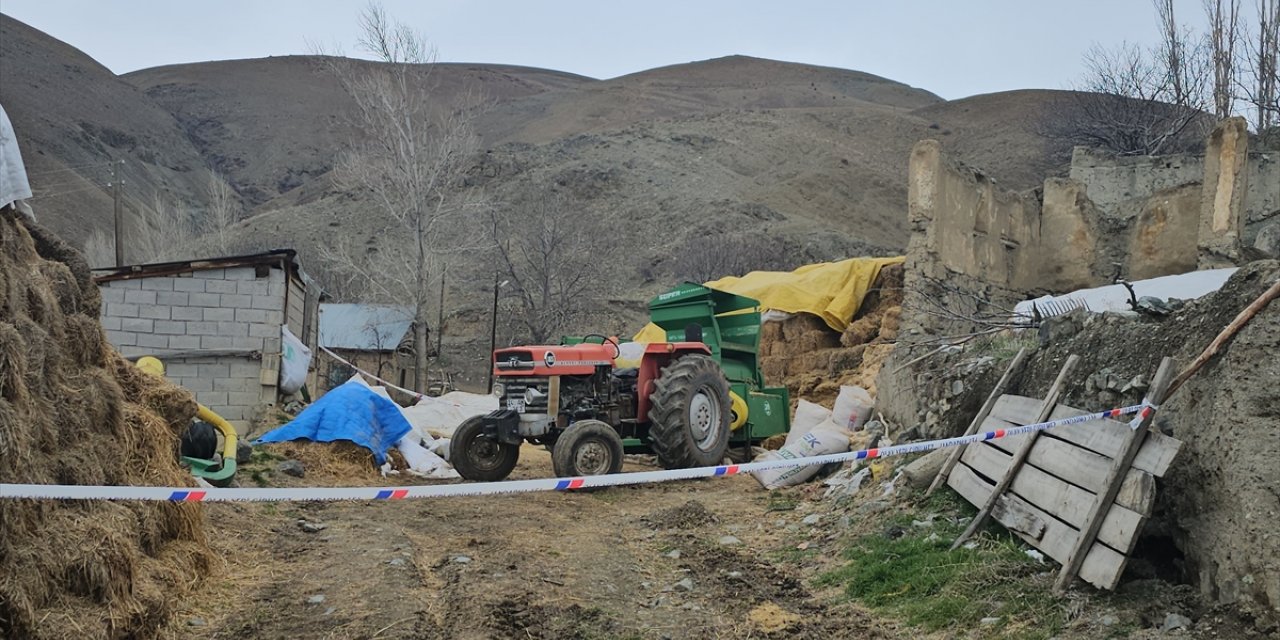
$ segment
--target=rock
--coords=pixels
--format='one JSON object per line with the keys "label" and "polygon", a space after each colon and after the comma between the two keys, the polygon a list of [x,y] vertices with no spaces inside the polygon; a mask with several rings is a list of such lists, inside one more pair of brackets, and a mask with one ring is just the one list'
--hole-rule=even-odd
{"label": "rock", "polygon": [[1255,239],[1254,246],[1257,250],[1274,257],[1280,257],[1280,221],[1270,223],[1259,230]]}
{"label": "rock", "polygon": [[806,516],[802,519],[802,523],[806,525],[814,525],[818,524],[822,520],[822,516],[818,514],[813,514]]}
{"label": "rock", "polygon": [[674,549],[664,554],[664,556],[670,558],[674,559],[678,559],[681,557],[681,553],[678,549]]}
{"label": "rock", "polygon": [[327,529],[327,525],[322,523],[312,522],[300,518],[297,522],[299,528],[306,533],[317,533],[326,529]]}
{"label": "rock", "polygon": [[1178,629],[1191,629],[1192,621],[1189,617],[1175,613],[1167,614],[1161,629],[1166,632]]}
{"label": "rock", "polygon": [[731,535],[727,535],[718,539],[718,543],[721,545],[728,546],[740,545],[743,542],[738,538]]}
{"label": "rock", "polygon": [[949,451],[945,449],[937,449],[915,460],[903,468],[903,473],[909,485],[918,489],[922,489],[928,486],[938,474],[949,455]]}
{"label": "rock", "polygon": [[964,384],[962,380],[957,379],[957,380],[952,381],[951,385],[950,390],[952,396],[957,396],[963,393],[965,388]]}
{"label": "rock", "polygon": [[692,579],[687,577],[675,583],[675,588],[685,591],[692,591],[694,588],[694,584]]}
{"label": "rock", "polygon": [[1173,310],[1164,300],[1151,296],[1140,296],[1137,301],[1137,312],[1159,317],[1168,316]]}
{"label": "rock", "polygon": [[388,561],[388,565],[396,567],[401,567],[405,565],[406,561],[402,558],[395,558]]}
{"label": "rock", "polygon": [[1127,382],[1120,390],[1123,395],[1134,391],[1145,392],[1148,388],[1148,383],[1143,375],[1136,375]]}
{"label": "rock", "polygon": [[305,477],[305,470],[304,466],[300,461],[294,460],[281,461],[277,466],[277,471],[289,475],[300,478]]}
{"label": "rock", "polygon": [[469,557],[464,555],[458,555],[460,556],[455,556],[452,560],[453,563],[458,564],[468,564],[473,560]]}
{"label": "rock", "polygon": [[1001,619],[998,617],[985,617],[979,620],[981,625],[987,626],[994,625],[1000,622]]}
{"label": "rock", "polygon": [[884,501],[877,500],[862,504],[858,507],[857,512],[864,515],[880,512],[888,508],[889,504]]}
{"label": "rock", "polygon": [[187,625],[190,626],[195,627],[206,626],[206,621],[202,618],[194,617],[187,620]]}
{"label": "rock", "polygon": [[307,603],[312,605],[316,605],[324,603],[327,597],[323,594],[317,594],[308,598]]}
{"label": "rock", "polygon": [[1110,627],[1115,625],[1119,623],[1119,620],[1116,616],[1108,614],[1101,617],[1100,622],[1102,625]]}
{"label": "rock", "polygon": [[248,464],[251,460],[252,456],[253,447],[243,440],[237,440],[236,447],[236,461],[238,465]]}

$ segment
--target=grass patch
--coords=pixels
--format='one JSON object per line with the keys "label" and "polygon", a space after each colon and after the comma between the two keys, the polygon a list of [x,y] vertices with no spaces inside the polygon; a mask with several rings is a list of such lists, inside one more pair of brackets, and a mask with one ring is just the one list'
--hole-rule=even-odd
{"label": "grass patch", "polygon": [[[855,538],[843,553],[846,564],[817,578],[818,585],[842,587],[846,596],[874,610],[930,631],[977,629],[982,618],[993,617],[1001,619],[997,623],[980,627],[1002,637],[1023,638],[1048,638],[1059,631],[1067,619],[1064,607],[1051,595],[1052,570],[1025,555],[1025,545],[1010,535],[993,526],[973,537],[973,548],[948,549],[963,529],[965,524],[956,522],[956,516],[972,516],[974,509],[945,490],[918,505],[912,512],[900,515],[887,522],[883,532]],[[924,520],[928,514],[939,514],[931,527],[914,526],[912,520]]]}
{"label": "grass patch", "polygon": [[1038,334],[1033,331],[1021,331],[1019,332],[999,333],[973,340],[966,349],[977,356],[990,356],[995,358],[998,363],[1012,359],[1020,349],[1025,348],[1032,352],[1038,347]]}
{"label": "grass patch", "polygon": [[770,492],[765,510],[767,512],[790,511],[796,509],[799,501],[795,496],[786,494],[780,491],[775,490]]}

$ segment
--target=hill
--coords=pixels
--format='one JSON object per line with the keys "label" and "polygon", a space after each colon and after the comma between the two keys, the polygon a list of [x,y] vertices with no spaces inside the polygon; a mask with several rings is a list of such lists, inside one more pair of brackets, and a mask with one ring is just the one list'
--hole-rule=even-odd
{"label": "hill", "polygon": [[[924,90],[862,72],[731,55],[650,70],[606,80],[517,66],[444,63],[418,68],[444,108],[462,103],[479,111],[473,125],[485,145],[462,189],[484,194],[486,202],[518,214],[551,199],[582,222],[605,221],[610,248],[588,267],[609,293],[597,303],[605,316],[634,318],[644,297],[680,278],[694,277],[687,257],[749,249],[734,269],[789,266],[859,254],[900,252],[906,243],[906,166],[909,148],[920,138],[938,138],[954,154],[1016,188],[1036,187],[1044,174],[1060,168],[1067,151],[1038,133],[1043,117],[1067,106],[1063,92],[1025,91],[980,96],[948,102]],[[38,96],[26,95],[6,75],[4,99],[38,163],[50,155],[76,180],[75,127],[44,125],[46,102],[57,103],[66,120],[96,131],[118,130],[147,143],[113,151],[138,168],[182,166],[166,183],[141,181],[136,190],[186,187],[198,206],[197,184],[208,168],[223,174],[249,209],[236,231],[240,249],[295,246],[312,272],[325,273],[323,250],[339,239],[371,251],[396,252],[403,242],[358,194],[336,188],[330,172],[336,158],[359,135],[351,117],[352,103],[312,55],[178,65],[143,70],[118,78],[73,49],[7,18],[4,28],[21,33],[21,47],[7,37],[5,63],[16,68],[35,61],[92,68],[93,82],[52,84]],[[470,250],[452,257],[450,295],[461,315],[480,314],[485,283],[492,279],[492,255]],[[102,220],[110,204],[96,193],[92,217],[61,207],[37,207],[55,228],[79,241],[81,219]],[[114,102],[109,110],[83,87],[109,86]],[[473,238],[481,231],[474,224],[457,230]],[[34,175],[38,190],[46,176]]]}
{"label": "hill", "polygon": [[111,196],[107,188],[113,162],[125,161],[119,166],[130,210],[136,210],[158,193],[186,201],[200,201],[210,177],[203,158],[172,115],[131,84],[123,81],[84,53],[21,22],[0,14],[0,99],[14,125],[32,183],[35,208],[45,225],[72,242],[80,245],[94,229],[109,229],[112,222]]}

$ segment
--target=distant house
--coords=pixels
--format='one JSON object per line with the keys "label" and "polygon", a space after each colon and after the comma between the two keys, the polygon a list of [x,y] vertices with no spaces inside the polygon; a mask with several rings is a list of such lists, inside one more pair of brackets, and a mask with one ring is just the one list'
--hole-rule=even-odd
{"label": "distant house", "polygon": [[[316,324],[321,290],[302,270],[294,250],[278,250],[253,255],[137,265],[94,270],[94,279],[100,288],[104,303],[100,317],[109,341],[128,359],[151,355],[165,363],[168,378],[195,393],[197,399],[244,432],[264,408],[282,400],[278,389],[283,325],[314,352],[317,335]],[[314,376],[309,383],[314,388]]]}
{"label": "distant house", "polygon": [[[413,310],[408,307],[387,305],[328,303],[320,305],[319,336],[318,343],[363,370],[403,387],[412,387],[413,351]],[[355,373],[352,368],[322,353],[319,362],[320,388],[326,390],[343,383]]]}

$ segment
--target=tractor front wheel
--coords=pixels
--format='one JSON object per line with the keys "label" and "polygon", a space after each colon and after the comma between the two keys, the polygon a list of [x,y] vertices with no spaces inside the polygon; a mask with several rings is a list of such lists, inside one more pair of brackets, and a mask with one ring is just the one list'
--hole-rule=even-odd
{"label": "tractor front wheel", "polygon": [[500,442],[483,434],[483,419],[477,416],[464,421],[455,431],[450,446],[451,457],[450,462],[464,479],[476,481],[497,481],[505,479],[518,463],[519,446]]}
{"label": "tractor front wheel", "polygon": [[668,469],[720,465],[728,446],[731,405],[730,390],[722,369],[711,357],[695,354],[682,357],[665,367],[656,381],[649,410],[651,444],[661,465]]}
{"label": "tractor front wheel", "polygon": [[583,420],[570,425],[556,440],[552,454],[553,469],[557,477],[567,477],[611,474],[621,472],[624,451],[622,439],[614,428],[604,422],[596,420]]}

